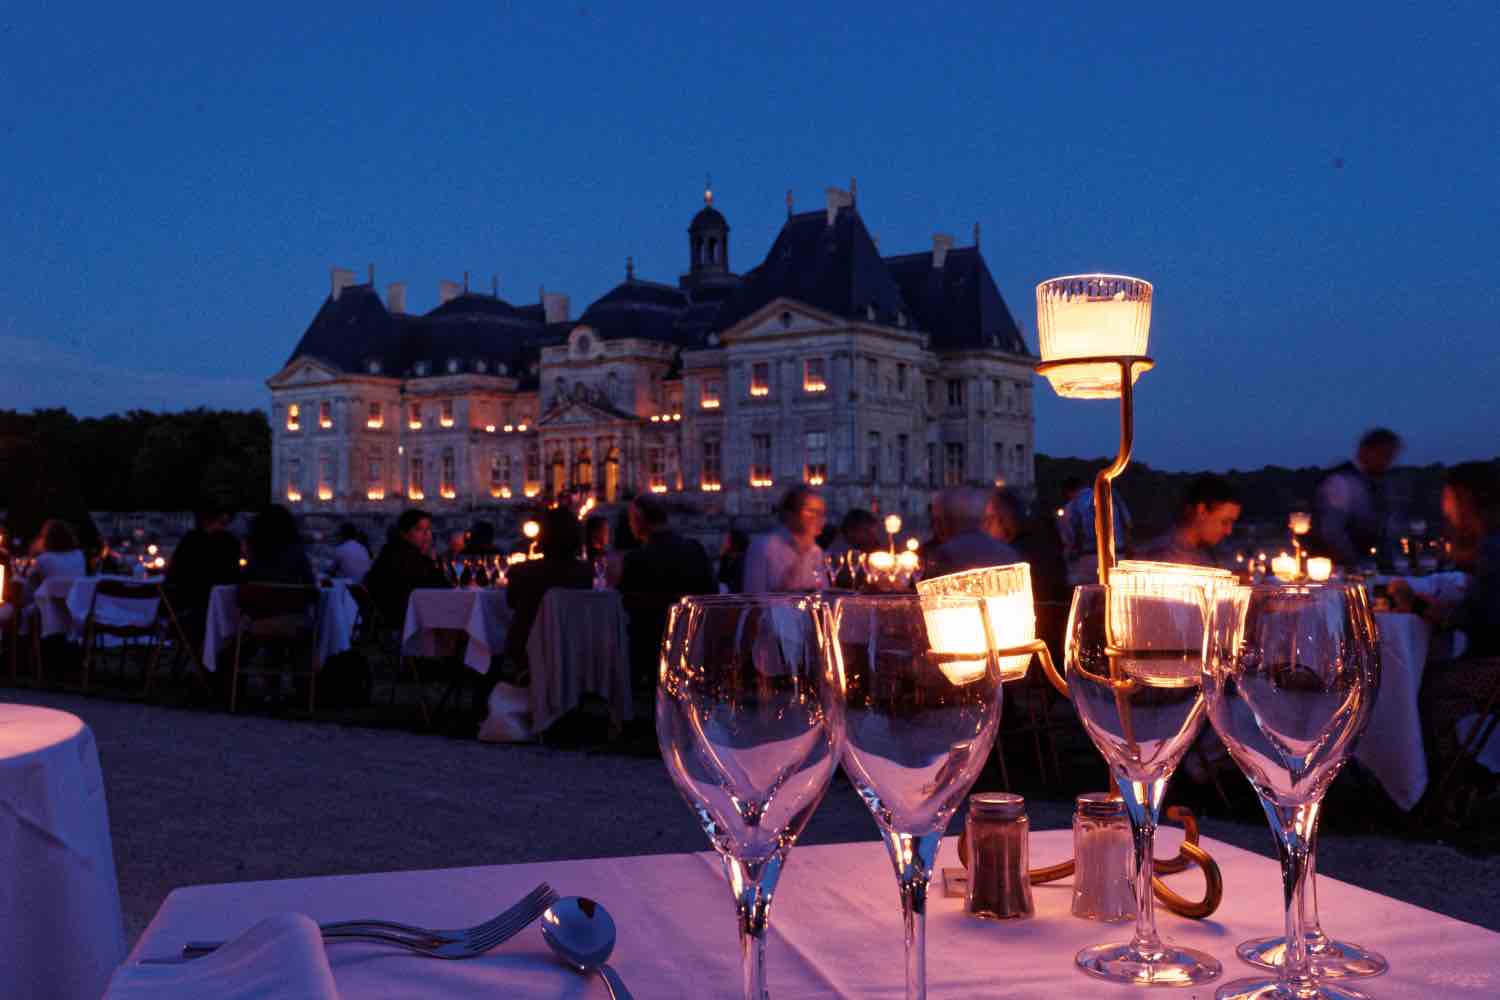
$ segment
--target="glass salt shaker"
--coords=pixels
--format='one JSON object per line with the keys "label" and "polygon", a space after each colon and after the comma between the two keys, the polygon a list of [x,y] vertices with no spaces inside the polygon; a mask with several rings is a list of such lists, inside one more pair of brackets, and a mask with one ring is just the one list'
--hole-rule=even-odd
{"label": "glass salt shaker", "polygon": [[1023,797],[1014,794],[984,793],[970,796],[966,832],[969,863],[966,909],[970,913],[987,919],[1007,919],[1031,917],[1034,910],[1028,874],[1029,860],[1028,840],[1029,826]]}
{"label": "glass salt shaker", "polygon": [[1073,883],[1072,914],[1076,917],[1112,922],[1134,919],[1138,910],[1131,875],[1134,851],[1131,828],[1123,800],[1101,792],[1077,796],[1073,823],[1075,868]]}

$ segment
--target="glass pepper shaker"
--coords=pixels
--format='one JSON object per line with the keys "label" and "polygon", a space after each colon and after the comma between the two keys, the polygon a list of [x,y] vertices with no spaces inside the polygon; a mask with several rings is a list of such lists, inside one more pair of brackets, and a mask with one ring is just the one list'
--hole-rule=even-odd
{"label": "glass pepper shaker", "polygon": [[1073,884],[1072,913],[1076,917],[1112,922],[1133,919],[1138,911],[1131,876],[1134,850],[1131,829],[1123,800],[1101,792],[1077,796],[1073,823],[1075,868]]}
{"label": "glass pepper shaker", "polygon": [[988,919],[1007,919],[1031,917],[1034,909],[1028,874],[1029,860],[1028,840],[1029,828],[1024,799],[1019,795],[1000,793],[983,793],[970,796],[966,832],[969,866],[966,908],[969,913]]}

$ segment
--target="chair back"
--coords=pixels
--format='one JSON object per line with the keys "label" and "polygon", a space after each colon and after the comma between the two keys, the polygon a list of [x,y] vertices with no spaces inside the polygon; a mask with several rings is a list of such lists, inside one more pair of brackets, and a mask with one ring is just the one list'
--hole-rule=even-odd
{"label": "chair back", "polygon": [[254,620],[273,618],[308,612],[315,608],[319,598],[319,588],[315,586],[253,583],[239,585],[237,592],[237,605],[242,616]]}
{"label": "chair back", "polygon": [[85,622],[97,632],[124,634],[144,632],[154,629],[161,614],[163,594],[159,584],[107,578],[98,580],[94,587]]}

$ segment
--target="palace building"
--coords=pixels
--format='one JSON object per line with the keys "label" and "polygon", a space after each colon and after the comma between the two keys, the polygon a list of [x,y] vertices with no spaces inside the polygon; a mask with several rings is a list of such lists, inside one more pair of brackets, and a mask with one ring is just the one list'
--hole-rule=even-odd
{"label": "palace building", "polygon": [[787,486],[804,482],[821,487],[834,514],[854,506],[919,515],[935,487],[1006,483],[1028,494],[1033,486],[1033,357],[977,246],[961,247],[942,233],[922,252],[883,258],[859,215],[852,189],[830,188],[819,211],[793,213],[789,194],[786,221],[762,263],[741,276],[730,270],[730,226],[708,192],[688,228],[688,271],[673,285],[638,278],[627,258],[625,279],[574,318],[567,295],[542,292],[537,303],[518,305],[454,282],[441,282],[438,306],[420,316],[407,311],[405,284],[390,284],[384,296],[346,270],[334,269],[329,294],[281,371],[269,380],[273,434],[273,499],[297,510],[342,514],[392,512],[417,501],[436,512],[454,512],[586,492],[605,504],[647,491],[690,502],[711,514],[764,514]]}

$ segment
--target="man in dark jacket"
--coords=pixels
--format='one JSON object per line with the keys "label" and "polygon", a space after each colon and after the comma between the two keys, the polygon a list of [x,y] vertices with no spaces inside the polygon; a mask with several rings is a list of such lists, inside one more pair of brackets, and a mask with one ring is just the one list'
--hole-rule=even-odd
{"label": "man in dark jacket", "polygon": [[638,687],[654,686],[660,646],[670,607],[685,595],[718,593],[713,569],[705,549],[700,543],[671,531],[667,508],[650,495],[634,499],[629,511],[631,532],[644,544],[626,555],[619,586],[629,621],[630,651],[633,678]]}
{"label": "man in dark jacket", "polygon": [[203,628],[201,618],[207,607],[213,586],[237,583],[241,575],[240,562],[241,550],[240,541],[229,531],[230,513],[220,508],[209,508],[195,513],[196,527],[185,535],[174,549],[166,570],[165,585],[169,599],[180,619],[190,619],[196,623],[195,634]]}
{"label": "man in dark jacket", "polygon": [[404,623],[407,603],[412,591],[421,588],[447,588],[451,586],[442,570],[431,555],[433,536],[431,515],[420,509],[408,509],[401,514],[365,578],[365,585],[382,616],[386,626],[400,630]]}

